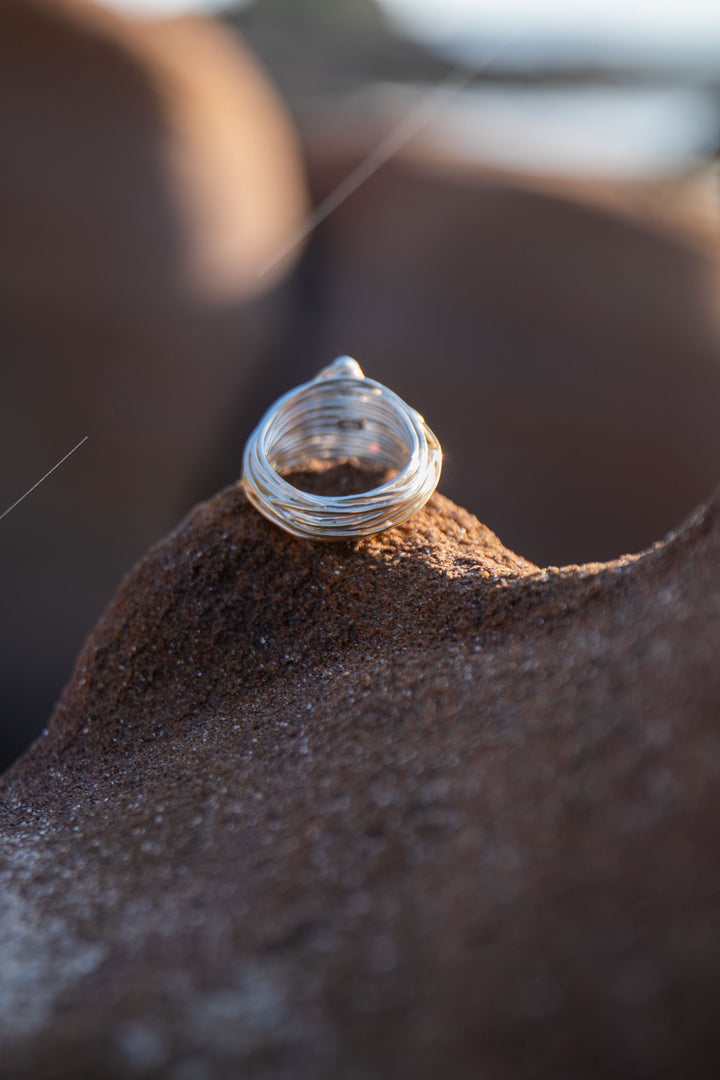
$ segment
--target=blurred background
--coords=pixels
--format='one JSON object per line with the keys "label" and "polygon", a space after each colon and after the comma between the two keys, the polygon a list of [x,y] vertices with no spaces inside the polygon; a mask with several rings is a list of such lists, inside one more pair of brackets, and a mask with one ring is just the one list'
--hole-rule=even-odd
{"label": "blurred background", "polygon": [[[88,442],[0,523],[0,767],[8,764],[44,726],[85,638],[125,572],[199,500],[238,478],[245,438],[272,399],[344,352],[424,412],[447,452],[440,490],[471,510],[517,552],[543,565],[608,559],[657,541],[711,492],[720,475],[720,327],[717,151],[720,133],[720,5],[686,0],[668,10],[651,2],[544,0],[265,0],[191,5],[158,0],[4,0],[0,8],[0,357],[0,514],[86,434]],[[399,125],[409,128],[451,73],[474,81],[447,98],[429,122],[299,245],[287,247],[303,221]]]}

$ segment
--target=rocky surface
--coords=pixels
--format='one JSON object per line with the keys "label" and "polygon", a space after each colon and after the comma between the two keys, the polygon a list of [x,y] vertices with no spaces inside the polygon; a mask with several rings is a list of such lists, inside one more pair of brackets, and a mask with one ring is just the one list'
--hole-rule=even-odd
{"label": "rocky surface", "polygon": [[308,206],[304,172],[309,169],[313,204],[323,201],[411,112],[418,99],[365,83],[372,77],[437,85],[446,68],[418,47],[393,37],[372,0],[266,1],[241,10],[235,19],[291,96],[300,131],[238,36],[206,18],[136,23],[87,0],[4,0],[0,7],[0,349],[5,368],[0,413],[0,514],[87,433],[88,442],[0,526],[0,769],[17,757],[46,722],[79,648],[126,569],[197,501],[236,478],[245,439],[270,401],[341,353],[354,352],[366,369],[424,411],[446,450],[443,492],[492,523],[510,545],[540,564],[603,559],[647,546],[707,497],[720,471],[720,348],[716,176],[709,195],[677,178],[694,210],[678,217],[662,184],[575,184],[569,177],[506,177],[459,159],[480,146],[437,147],[427,130],[322,223],[291,279],[282,278],[297,251],[258,278],[258,272],[295,231]]}
{"label": "rocky surface", "polygon": [[0,7],[0,235],[0,345],[4,372],[0,412],[0,514],[86,434],[89,443],[34,498],[3,521],[0,531],[0,592],[4,616],[0,630],[0,764],[24,749],[47,719],[80,644],[106,605],[119,579],[153,540],[167,532],[194,502],[220,485],[206,482],[243,405],[256,415],[255,393],[263,396],[277,341],[287,315],[287,298],[276,282],[291,260],[281,260],[262,280],[257,272],[296,227],[307,207],[300,151],[284,107],[239,38],[208,20],[186,19],[148,24],[128,21],[87,0],[4,0]]}
{"label": "rocky surface", "polygon": [[265,522],[234,487],[198,508],[136,567],[89,641],[46,733],[1,782],[0,1075],[11,1077],[293,1078],[571,1078],[711,1076],[718,1060],[720,831],[716,797],[720,778],[720,500],[701,510],[676,534],[642,554],[610,563],[542,570],[509,552],[486,527],[439,495],[406,526],[351,545],[322,545],[296,540]]}
{"label": "rocky surface", "polygon": [[[442,491],[492,524],[509,545],[542,565],[607,559],[649,546],[708,497],[720,473],[720,323],[717,300],[720,282],[716,224],[691,229],[665,193],[653,192],[651,184],[597,183],[503,175],[481,167],[436,159],[420,149],[390,161],[316,230],[304,266],[315,275],[304,332],[309,377],[318,358],[347,352],[426,416],[445,452]],[[337,146],[319,146],[309,155],[315,200],[321,200],[353,167],[352,155],[343,155],[339,125]]]}

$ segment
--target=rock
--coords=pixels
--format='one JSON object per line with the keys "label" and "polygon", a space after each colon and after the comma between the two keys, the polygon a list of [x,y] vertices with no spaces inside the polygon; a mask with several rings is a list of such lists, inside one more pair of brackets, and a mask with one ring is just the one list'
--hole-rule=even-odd
{"label": "rock", "polygon": [[250,5],[243,3],[226,5],[217,15],[238,31],[263,63],[301,120],[307,110],[320,103],[337,102],[338,97],[380,81],[395,83],[438,82],[447,77],[450,63],[419,42],[411,40],[395,28],[377,0],[346,0],[340,5],[332,0],[314,0],[301,4],[288,0],[258,0]]}
{"label": "rock", "polygon": [[[312,239],[305,266],[314,270],[307,375],[340,351],[357,357],[425,415],[445,449],[442,491],[489,523],[513,547],[542,565],[607,559],[648,546],[709,497],[720,473],[720,322],[717,303],[720,262],[716,227],[705,222],[705,240],[658,184],[579,182],[560,177],[515,176],[442,158],[422,146],[389,162],[323,223]],[[311,178],[317,202],[325,196],[382,137],[378,122],[359,148],[337,124],[310,146]]]}
{"label": "rock", "polygon": [[280,366],[274,353],[287,315],[287,297],[278,283],[290,262],[285,258],[261,279],[258,272],[305,215],[307,199],[299,149],[281,101],[239,39],[205,19],[185,19],[148,24],[126,20],[86,0],[8,0],[0,5],[0,138],[5,163],[0,176],[0,337],[5,375],[0,410],[0,514],[88,433],[88,442],[49,485],[2,522],[0,533],[0,590],[5,618],[0,653],[0,713],[11,718],[0,736],[0,766],[37,734],[52,708],[81,642],[105,607],[121,575],[202,496],[218,486],[206,480],[245,403],[254,416],[266,392],[267,367]]}
{"label": "rock", "polygon": [[7,1077],[342,1078],[712,1076],[718,1056],[720,825],[718,818],[720,679],[720,499],[697,512],[677,533],[643,553],[604,564],[541,569],[514,555],[477,520],[438,494],[407,525],[350,545],[312,544],[284,535],[250,508],[238,487],[199,507],[134,569],[90,638],[46,733],[1,781],[0,1073]]}

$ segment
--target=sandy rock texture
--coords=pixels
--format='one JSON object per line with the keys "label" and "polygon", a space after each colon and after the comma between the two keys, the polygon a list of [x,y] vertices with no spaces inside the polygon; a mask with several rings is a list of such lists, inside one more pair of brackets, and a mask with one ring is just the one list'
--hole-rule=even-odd
{"label": "sandy rock texture", "polygon": [[[0,784],[2,859],[0,870],[0,1075],[16,1078],[152,1077],[376,1080],[380,1078],[571,1078],[711,1076],[718,1060],[720,837],[717,796],[720,773],[720,500],[697,512],[679,532],[644,553],[607,564],[542,570],[509,552],[480,522],[439,495],[406,526],[352,545],[315,545],[292,538],[265,522],[234,487],[198,508],[133,570],[87,644],[48,730]],[[354,483],[347,467],[334,480]]]}

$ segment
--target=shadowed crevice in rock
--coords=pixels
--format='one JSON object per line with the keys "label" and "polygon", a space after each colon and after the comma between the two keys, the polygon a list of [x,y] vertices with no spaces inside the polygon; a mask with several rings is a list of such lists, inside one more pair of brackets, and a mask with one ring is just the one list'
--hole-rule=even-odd
{"label": "shadowed crevice in rock", "polygon": [[0,983],[9,1003],[0,1043],[13,1076],[167,1075],[194,1059],[220,1077],[470,1076],[703,1076],[720,1049],[712,1003],[718,991],[718,831],[715,794],[719,776],[720,510],[717,499],[664,544],[612,564],[541,570],[509,552],[489,530],[440,495],[405,526],[353,544],[314,544],[288,536],[264,520],[234,487],[198,508],[138,565],[90,639],[48,730],[0,784],[5,914],[0,920]]}

